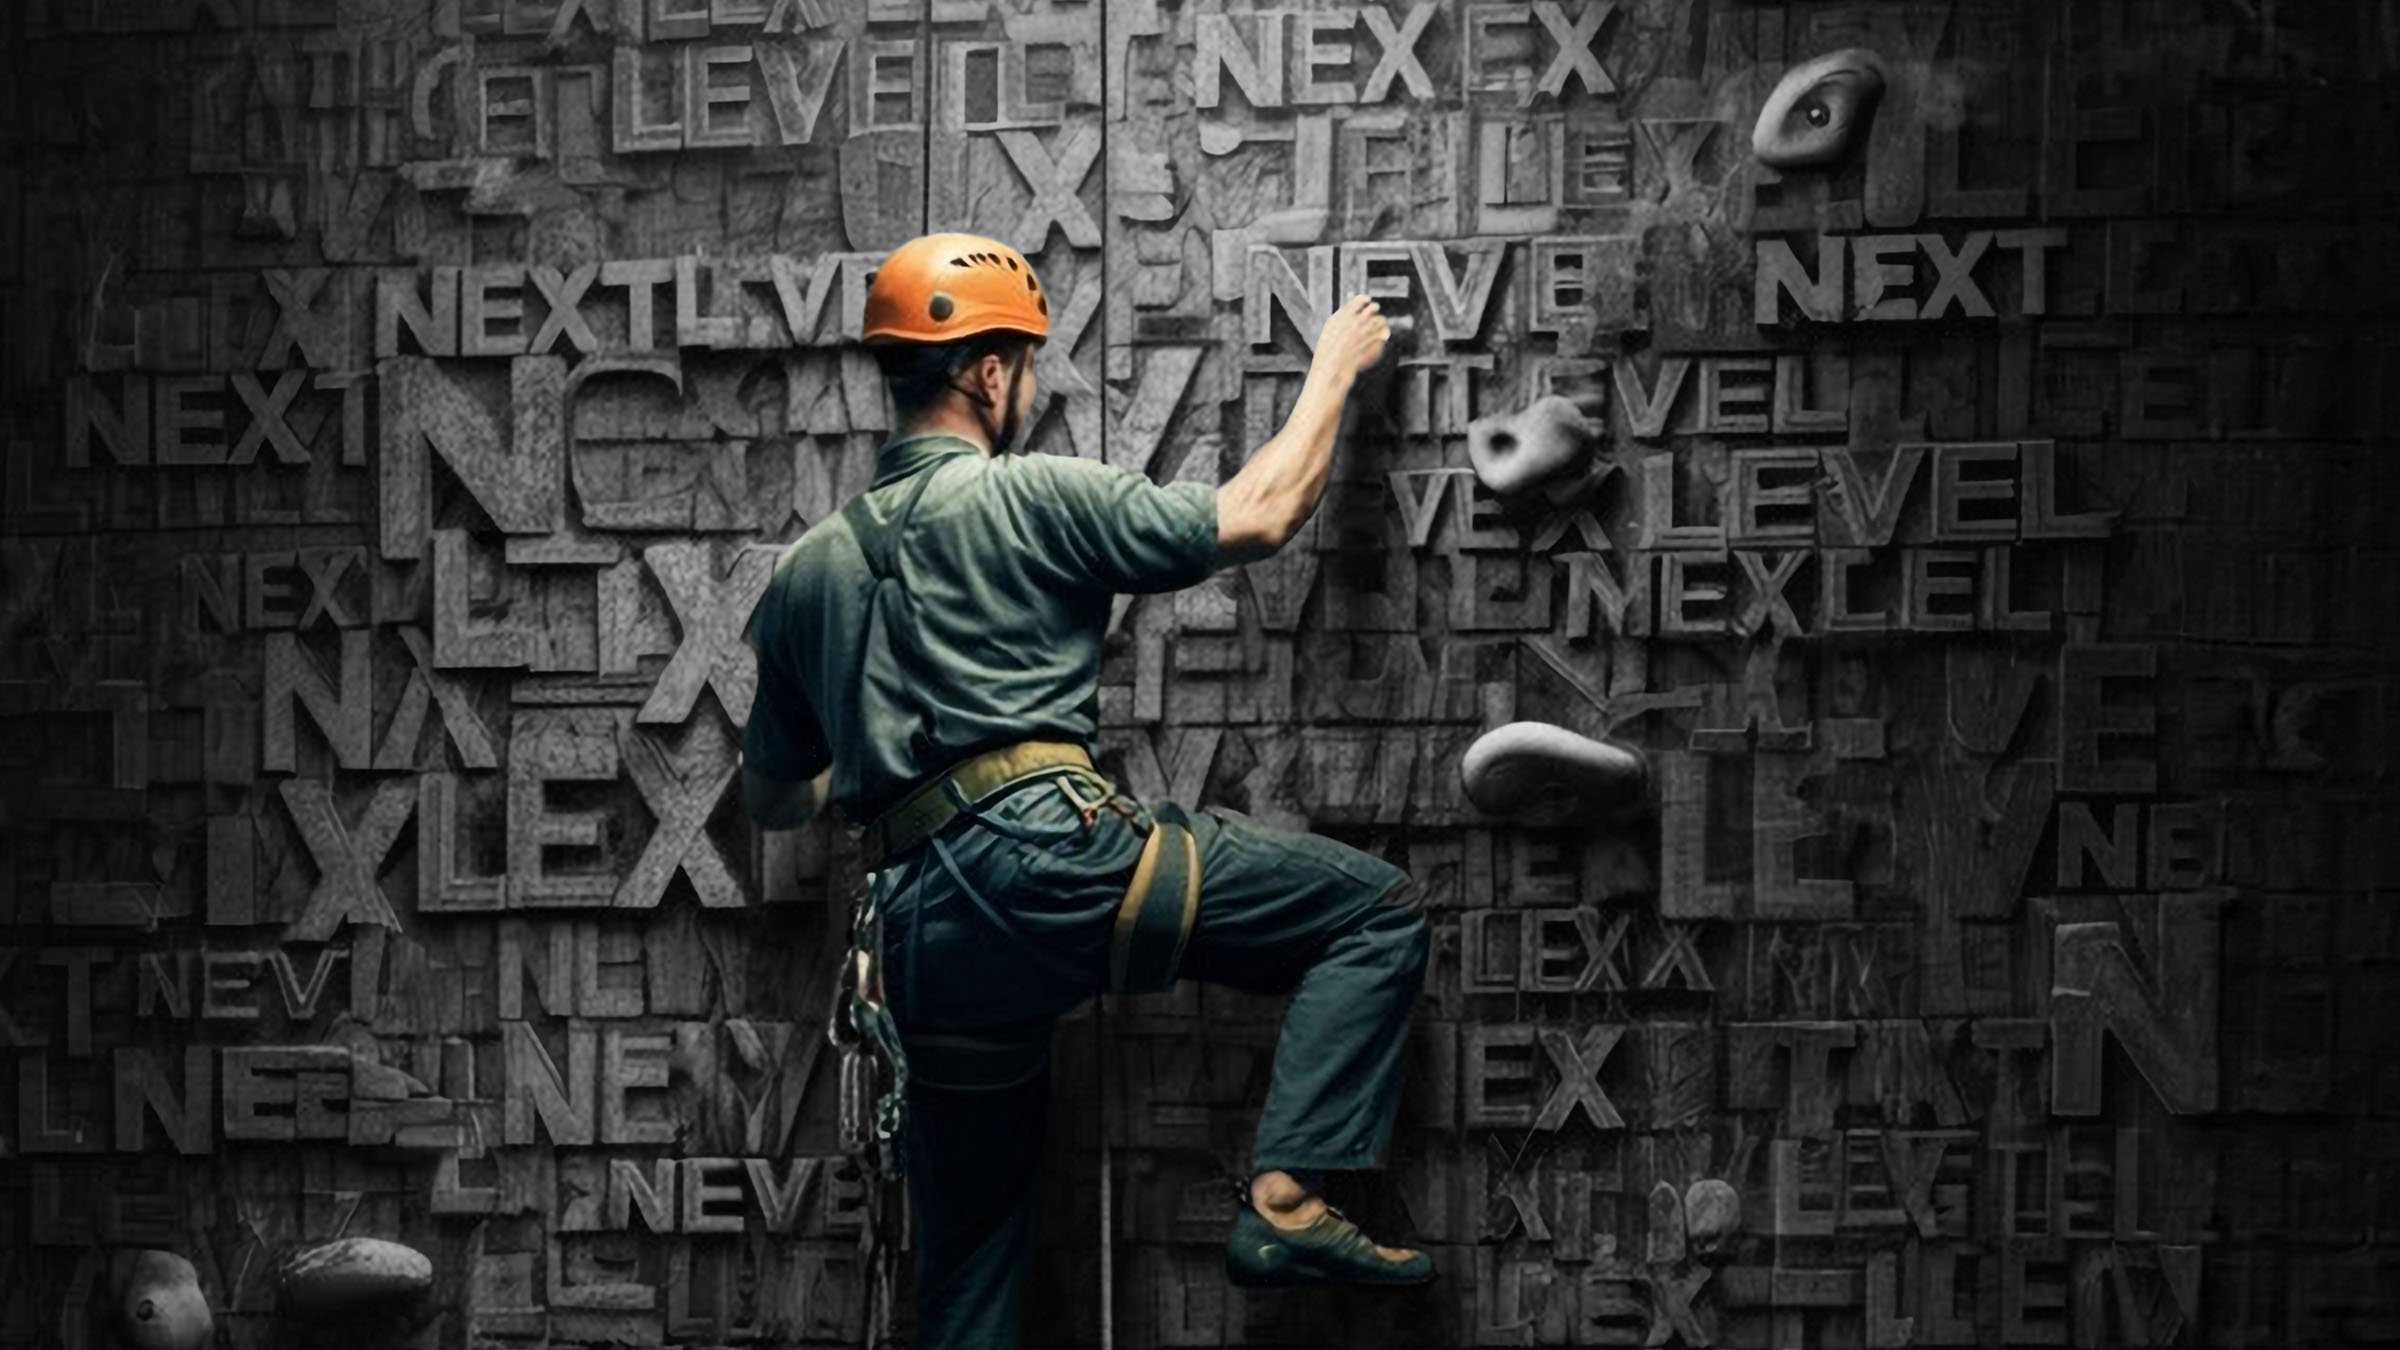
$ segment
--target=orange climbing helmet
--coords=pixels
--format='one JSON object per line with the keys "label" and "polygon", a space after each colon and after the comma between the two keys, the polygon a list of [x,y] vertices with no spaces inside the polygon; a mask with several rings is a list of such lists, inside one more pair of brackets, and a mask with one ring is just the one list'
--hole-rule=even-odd
{"label": "orange climbing helmet", "polygon": [[863,340],[868,344],[891,343],[946,344],[987,333],[1015,332],[1046,341],[1049,331],[1049,309],[1045,292],[1032,267],[1017,250],[997,240],[963,233],[936,233],[912,239],[892,251],[872,275],[864,310]]}

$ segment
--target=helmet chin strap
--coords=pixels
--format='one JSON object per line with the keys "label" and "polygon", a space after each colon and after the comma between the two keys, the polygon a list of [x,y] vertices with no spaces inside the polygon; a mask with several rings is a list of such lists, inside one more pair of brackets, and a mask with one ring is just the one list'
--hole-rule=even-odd
{"label": "helmet chin strap", "polygon": [[1017,394],[1022,376],[1029,360],[1029,353],[1021,349],[1017,360],[1012,366],[1006,397],[1006,416],[994,445],[995,455],[1009,453],[1014,446],[1018,429]]}
{"label": "helmet chin strap", "polygon": [[1014,443],[1017,431],[1017,390],[1027,364],[1028,353],[1020,351],[1017,361],[1012,365],[1006,396],[1006,409],[999,426],[993,429],[984,414],[993,404],[980,388],[950,385],[953,390],[971,399],[978,406],[977,419],[991,442],[992,453],[996,456],[1008,454]]}

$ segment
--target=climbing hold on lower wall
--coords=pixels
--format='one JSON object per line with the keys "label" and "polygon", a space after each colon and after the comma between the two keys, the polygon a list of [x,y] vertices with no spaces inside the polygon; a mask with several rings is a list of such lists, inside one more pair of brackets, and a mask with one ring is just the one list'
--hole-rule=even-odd
{"label": "climbing hold on lower wall", "polygon": [[1592,479],[1596,445],[1604,433],[1604,426],[1569,397],[1553,394],[1537,400],[1514,413],[1482,417],[1470,423],[1468,430],[1468,456],[1478,478],[1493,494],[1504,497],[1536,491],[1557,501],[1574,495]]}
{"label": "climbing hold on lower wall", "polygon": [[214,1319],[192,1262],[179,1254],[157,1250],[119,1253],[112,1262],[112,1300],[116,1313],[116,1329],[120,1344],[133,1350],[198,1350],[213,1339]]}
{"label": "climbing hold on lower wall", "polygon": [[1740,1195],[1731,1184],[1721,1179],[1704,1178],[1691,1184],[1683,1198],[1684,1225],[1688,1242],[1695,1251],[1705,1253],[1736,1232],[1741,1222],[1742,1207]]}
{"label": "climbing hold on lower wall", "polygon": [[1461,774],[1466,796],[1478,809],[1489,814],[1514,817],[1526,823],[1562,823],[1611,811],[1638,799],[1645,791],[1648,775],[1642,752],[1630,746],[1589,738],[1554,724],[1519,720],[1488,731],[1470,745],[1461,760]]}
{"label": "climbing hold on lower wall", "polygon": [[383,1312],[431,1290],[434,1273],[429,1259],[411,1247],[379,1238],[348,1238],[306,1249],[292,1256],[283,1267],[278,1308],[284,1314],[307,1321],[340,1320]]}
{"label": "climbing hold on lower wall", "polygon": [[1753,154],[1763,165],[1781,170],[1817,167],[1840,162],[1866,143],[1866,128],[1885,89],[1884,65],[1876,53],[1861,47],[1832,52],[1788,69],[1761,110],[1752,135]]}

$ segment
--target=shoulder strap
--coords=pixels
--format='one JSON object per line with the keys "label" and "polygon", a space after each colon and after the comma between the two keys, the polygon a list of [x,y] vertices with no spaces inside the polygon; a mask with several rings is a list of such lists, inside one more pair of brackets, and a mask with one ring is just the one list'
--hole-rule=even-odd
{"label": "shoulder strap", "polygon": [[[877,520],[867,502],[868,493],[861,492],[842,507],[840,514],[849,524],[863,553],[877,590],[885,580],[892,580],[891,553],[899,534],[941,464],[937,462],[917,471],[900,509],[888,526]],[[863,683],[867,643],[862,640],[851,660],[850,677],[852,688],[859,688]],[[871,612],[876,604],[871,588],[869,607]]]}
{"label": "shoulder strap", "polygon": [[880,580],[891,574],[891,551],[896,539],[940,465],[936,463],[919,470],[899,510],[889,524],[877,521],[867,502],[867,493],[860,493],[841,509],[842,516],[849,524],[866,558],[870,573]]}

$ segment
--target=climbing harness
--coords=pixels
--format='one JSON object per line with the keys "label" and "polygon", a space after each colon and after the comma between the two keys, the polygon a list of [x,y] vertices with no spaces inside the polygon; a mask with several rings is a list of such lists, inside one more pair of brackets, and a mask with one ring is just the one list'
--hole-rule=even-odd
{"label": "climbing harness", "polygon": [[[938,866],[989,926],[1030,961],[1073,986],[1088,977],[1064,955],[1028,937],[966,874],[942,832],[923,840],[931,856],[872,874],[858,911],[827,1035],[842,1052],[842,1141],[854,1154],[874,1150],[886,1175],[901,1175],[908,1084],[963,1091],[990,1091],[1022,1084],[1043,1070],[1048,1060],[1050,1030],[1047,1022],[1015,1027],[902,1031],[891,1013],[882,966],[885,914]],[[1197,842],[1180,807],[1163,801],[1150,807],[1151,824],[1126,889],[1091,914],[1064,916],[1091,922],[1114,915],[1106,989],[1118,995],[1161,992],[1173,986],[1197,913],[1201,878]],[[1113,809],[1138,826],[1141,817],[1106,779],[1089,770],[1050,769],[1048,782],[1077,809],[1076,823],[1059,831],[1038,831],[998,818],[946,776],[940,783],[959,816],[1009,838],[1046,848],[1095,825],[1102,810]],[[902,970],[904,1006],[917,1007],[923,917],[919,905],[909,907]],[[872,1100],[871,1052],[890,1067],[890,1087]],[[995,796],[1034,786],[1020,779]],[[1079,780],[1096,791],[1090,798],[1075,790]]]}
{"label": "climbing harness", "polygon": [[[989,925],[1031,961],[1073,986],[1089,977],[1062,953],[1032,940],[968,879],[944,836],[958,819],[1035,847],[1051,847],[1094,827],[1102,811],[1113,809],[1138,830],[1143,817],[1095,767],[1084,747],[1063,742],[1023,741],[986,750],[917,787],[867,825],[861,840],[870,869],[835,992],[826,1035],[841,1055],[841,1142],[854,1155],[873,1151],[885,1176],[902,1175],[908,1084],[963,1091],[993,1091],[1025,1083],[1048,1067],[1050,1023],[993,1028],[903,1032],[891,1010],[882,969],[884,919],[909,892],[937,865]],[[1170,801],[1151,804],[1145,839],[1124,892],[1086,915],[1064,915],[1068,921],[1113,918],[1106,988],[1117,995],[1162,992],[1174,984],[1196,919],[1201,885],[1200,853],[1186,813]],[[935,469],[922,470],[891,526],[876,521],[860,496],[843,508],[879,587],[889,579],[891,541],[915,506]],[[1045,781],[1075,808],[1076,823],[1055,831],[1034,830],[991,814],[988,804]],[[903,1006],[919,1010],[922,905],[910,905],[902,977]],[[876,1095],[870,1052],[889,1066],[889,1086]],[[931,850],[911,868],[903,858],[921,845]]]}

